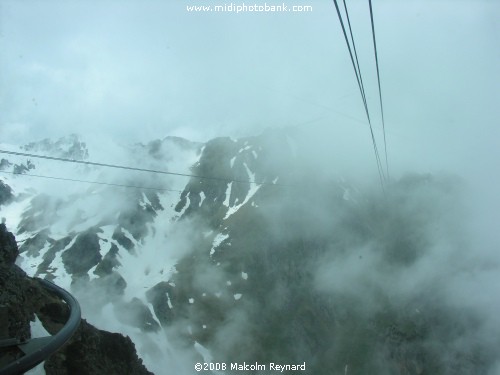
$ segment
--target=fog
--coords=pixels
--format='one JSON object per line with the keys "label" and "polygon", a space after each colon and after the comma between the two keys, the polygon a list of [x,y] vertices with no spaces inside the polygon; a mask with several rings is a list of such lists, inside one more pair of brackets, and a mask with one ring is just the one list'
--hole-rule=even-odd
{"label": "fog", "polygon": [[[248,219],[230,219],[231,246],[249,251],[241,256],[254,270],[215,267],[210,261],[189,262],[212,236],[210,224],[194,215],[176,225],[170,221],[177,195],[165,193],[161,202],[166,211],[154,219],[137,255],[155,272],[172,267],[180,258],[191,277],[168,274],[197,299],[204,293],[218,294],[233,279],[226,295],[218,296],[214,322],[207,335],[196,331],[196,324],[207,323],[206,310],[184,309],[184,317],[168,327],[168,333],[138,334],[134,327],[127,331],[158,372],[165,352],[177,367],[173,373],[192,373],[192,364],[201,357],[191,348],[195,337],[209,348],[214,359],[227,361],[284,360],[305,361],[314,369],[333,357],[332,373],[398,373],[385,359],[415,351],[442,373],[466,373],[468,354],[484,365],[483,374],[498,374],[499,318],[499,243],[500,201],[498,197],[500,133],[498,126],[500,91],[500,4],[493,1],[375,1],[373,5],[379,55],[390,176],[385,191],[381,189],[369,130],[357,85],[332,1],[311,1],[312,13],[234,13],[188,12],[185,5],[198,5],[193,0],[171,3],[156,1],[21,1],[0,0],[0,142],[15,147],[31,141],[77,133],[88,143],[90,160],[185,173],[200,154],[168,148],[158,160],[129,146],[173,135],[202,143],[216,137],[254,137],[270,129],[285,133],[290,149],[273,147],[266,161],[280,170],[280,181],[289,186],[282,192],[259,191],[263,212]],[[351,1],[348,5],[379,151],[384,149],[367,1]],[[360,348],[356,338],[384,326],[384,319],[415,325],[422,336],[395,349],[372,338],[366,340],[368,348]],[[182,190],[188,180],[119,171],[94,169],[92,179]],[[88,188],[99,197],[81,200],[87,217],[100,208],[112,216],[115,211],[128,209],[129,193]],[[78,188],[54,181],[34,183],[41,192],[61,191],[61,198],[68,199]],[[108,304],[105,310],[83,308],[102,327],[124,329],[110,323],[115,313]],[[250,243],[242,233],[243,229],[266,234]],[[126,300],[134,297],[143,286],[140,282],[127,288]],[[130,279],[141,280],[144,270],[138,267]],[[252,288],[233,276],[247,274]],[[136,258],[121,259],[122,265],[132,268]],[[71,167],[61,167],[59,176],[72,175]],[[75,291],[83,301],[93,299],[82,290]],[[317,319],[318,327],[306,326],[307,317]],[[262,327],[279,334],[267,338]],[[235,292],[244,295],[235,305]],[[211,0],[202,4],[221,5]],[[280,316],[291,319],[280,323]]]}
{"label": "fog", "polygon": [[[205,141],[216,136],[252,136],[269,127],[299,126],[309,131],[307,136],[322,140],[323,147],[314,146],[324,158],[334,159],[338,144],[348,152],[341,154],[342,161],[362,160],[360,165],[375,169],[363,107],[333,3],[328,1],[313,1],[313,12],[292,13],[239,13],[188,12],[184,3],[170,4],[154,1],[139,2],[47,1],[2,1],[0,5],[0,93],[2,142],[19,145],[38,139],[77,133],[106,149],[111,140],[118,143],[147,142],[169,135],[179,135],[195,141]],[[499,26],[495,21],[500,8],[494,1],[462,2],[440,1],[380,1],[374,5],[390,162],[392,171],[439,171],[466,173],[483,180],[483,172],[498,183],[498,174],[493,171],[500,133],[495,121],[498,117]],[[356,0],[349,7],[377,141],[382,142],[375,69],[371,41],[368,6]]]}

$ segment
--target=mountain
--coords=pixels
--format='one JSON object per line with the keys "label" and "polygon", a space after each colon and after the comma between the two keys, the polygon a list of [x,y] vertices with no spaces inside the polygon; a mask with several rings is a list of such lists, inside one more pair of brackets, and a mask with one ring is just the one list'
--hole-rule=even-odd
{"label": "mountain", "polygon": [[[61,300],[48,292],[37,279],[31,278],[14,263],[18,255],[18,250],[14,235],[8,232],[4,224],[0,224],[0,284],[2,292],[0,296],[0,312],[2,316],[0,323],[0,332],[8,337],[1,337],[22,340],[34,338],[36,329],[45,331],[45,335],[57,333],[68,319],[69,313],[67,305]],[[115,374],[122,373],[142,375],[151,374],[144,366],[138,357],[134,345],[130,339],[119,334],[99,330],[83,320],[75,334],[64,347],[45,361],[44,365],[47,373],[68,374],[87,374],[106,373]],[[22,356],[22,352],[16,347],[1,347],[0,368],[15,361]]]}
{"label": "mountain", "polygon": [[[129,169],[9,157],[4,166],[24,165],[23,175],[6,175],[2,187],[6,198],[0,212],[22,245],[17,262],[28,275],[50,279],[70,290],[81,302],[84,317],[98,327],[130,335],[147,367],[156,374],[191,374],[195,362],[211,361],[229,364],[272,364],[304,365],[311,374],[353,373],[416,374],[488,374],[495,367],[497,338],[487,336],[481,310],[462,306],[454,294],[452,280],[470,267],[459,259],[466,247],[455,219],[461,215],[462,183],[455,177],[410,174],[388,185],[385,191],[357,188],[341,177],[326,172],[325,163],[303,168],[300,134],[288,129],[274,129],[257,136],[238,139],[220,137],[201,144],[173,137],[109,149],[101,158],[93,157],[84,142],[75,137],[64,140],[32,143],[22,149],[34,153],[158,171],[153,173]],[[47,179],[28,177],[32,169]],[[53,181],[56,175],[73,181]]]}

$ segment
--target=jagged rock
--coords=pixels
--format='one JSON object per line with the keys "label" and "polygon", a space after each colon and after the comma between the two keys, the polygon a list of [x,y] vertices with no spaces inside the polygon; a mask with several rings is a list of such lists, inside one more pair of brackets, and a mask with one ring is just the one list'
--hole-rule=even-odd
{"label": "jagged rock", "polygon": [[11,163],[6,159],[2,158],[0,161],[0,170],[5,170],[9,168],[12,164],[13,163]]}
{"label": "jagged rock", "polygon": [[5,184],[4,182],[0,180],[0,206],[9,203],[14,197],[12,191],[12,190],[9,185]]}
{"label": "jagged rock", "polygon": [[[0,335],[5,336],[0,338],[17,338],[21,340],[30,338],[31,333],[30,322],[34,320],[36,314],[48,332],[54,334],[64,325],[68,318],[69,314],[68,306],[42,286],[37,279],[30,278],[19,268],[14,263],[18,250],[14,236],[8,232],[4,224],[0,224],[0,291],[0,318]],[[134,345],[130,339],[120,334],[98,330],[83,319],[80,326],[68,343],[46,361],[44,367],[47,375],[83,374],[123,374],[144,375],[153,374],[144,367],[141,359],[137,355]],[[0,368],[23,355],[16,347],[1,348],[0,355]]]}
{"label": "jagged rock", "polygon": [[4,265],[9,266],[13,265],[19,253],[16,241],[14,236],[12,233],[8,232],[4,223],[0,223],[0,242],[1,246],[0,253],[0,264]]}
{"label": "jagged rock", "polygon": [[136,354],[135,347],[130,338],[117,333],[112,333],[97,329],[83,320],[82,321],[79,328],[69,343],[60,351],[51,356],[45,363],[44,367],[47,375],[100,374],[115,374],[152,375],[144,366]]}
{"label": "jagged rock", "polygon": [[112,273],[114,268],[121,264],[117,258],[118,251],[118,247],[113,242],[109,251],[103,258],[94,271],[94,274],[99,276],[104,277]]}
{"label": "jagged rock", "polygon": [[101,260],[99,240],[96,232],[99,230],[96,228],[91,228],[78,236],[72,246],[62,254],[62,259],[68,272],[75,276],[81,276],[86,275],[89,270],[98,264]]}

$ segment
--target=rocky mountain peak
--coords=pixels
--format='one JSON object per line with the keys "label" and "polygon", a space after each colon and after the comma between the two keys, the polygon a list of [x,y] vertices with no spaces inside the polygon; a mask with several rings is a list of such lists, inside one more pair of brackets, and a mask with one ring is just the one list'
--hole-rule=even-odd
{"label": "rocky mountain peak", "polygon": [[38,153],[43,155],[64,158],[78,160],[86,160],[89,156],[88,150],[86,144],[81,140],[79,136],[75,134],[64,137],[62,137],[54,141],[48,138],[38,141],[29,143],[21,147],[24,151],[35,153]]}

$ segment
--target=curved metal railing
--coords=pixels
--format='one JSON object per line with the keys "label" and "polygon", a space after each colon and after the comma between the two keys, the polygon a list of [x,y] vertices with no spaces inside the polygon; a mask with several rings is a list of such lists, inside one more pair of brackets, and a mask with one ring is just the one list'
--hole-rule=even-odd
{"label": "curved metal railing", "polygon": [[51,282],[43,279],[38,279],[42,284],[46,288],[64,300],[68,304],[70,311],[70,315],[68,320],[62,329],[53,336],[44,337],[31,339],[25,342],[18,342],[14,339],[12,344],[7,343],[8,346],[17,346],[26,354],[22,357],[12,362],[0,370],[0,375],[14,375],[21,374],[33,368],[45,360],[65,344],[73,335],[79,326],[81,319],[81,310],[78,302],[70,293]]}

